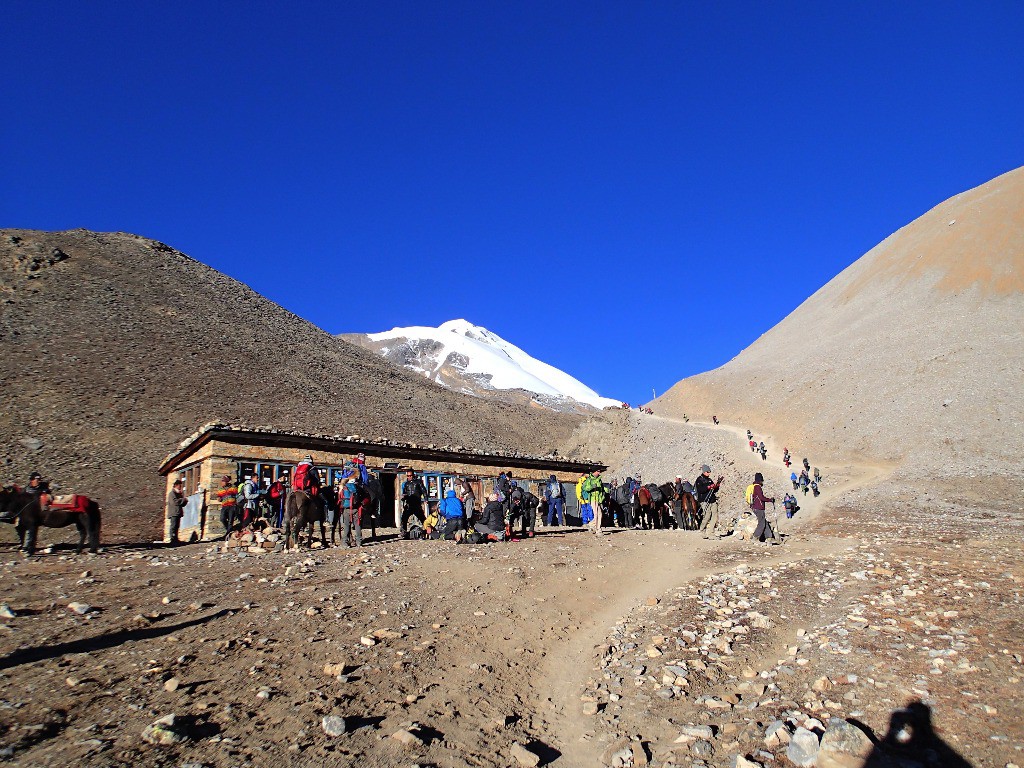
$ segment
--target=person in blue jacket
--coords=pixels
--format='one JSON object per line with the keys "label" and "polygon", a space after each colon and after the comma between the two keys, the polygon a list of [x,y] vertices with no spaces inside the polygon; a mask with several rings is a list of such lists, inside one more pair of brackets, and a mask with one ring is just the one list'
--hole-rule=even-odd
{"label": "person in blue jacket", "polygon": [[455,538],[455,533],[463,528],[464,512],[462,503],[457,497],[454,489],[449,489],[439,504],[438,509],[440,516],[445,520],[441,537],[447,539]]}

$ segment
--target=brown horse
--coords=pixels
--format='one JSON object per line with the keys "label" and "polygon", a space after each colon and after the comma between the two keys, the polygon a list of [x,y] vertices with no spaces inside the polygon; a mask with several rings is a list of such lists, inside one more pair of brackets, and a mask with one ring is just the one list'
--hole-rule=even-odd
{"label": "brown horse", "polygon": [[292,532],[294,533],[295,547],[299,548],[301,531],[308,526],[309,534],[307,546],[311,547],[314,533],[314,523],[319,523],[321,535],[321,542],[325,548],[327,544],[325,524],[326,518],[326,505],[323,498],[319,495],[315,495],[299,490],[293,490],[288,493],[285,504],[285,548],[290,548]]}
{"label": "brown horse", "polygon": [[37,533],[40,526],[59,528],[74,524],[80,533],[77,554],[81,554],[88,537],[90,553],[96,554],[98,550],[101,524],[100,507],[96,501],[83,497],[84,502],[76,509],[57,507],[44,509],[41,505],[39,495],[27,493],[17,486],[8,486],[0,490],[0,521],[11,522],[17,519],[16,527],[19,537],[21,549],[29,556],[35,555]]}
{"label": "brown horse", "polygon": [[698,530],[700,522],[699,506],[694,495],[685,491],[681,495],[681,513],[684,530]]}

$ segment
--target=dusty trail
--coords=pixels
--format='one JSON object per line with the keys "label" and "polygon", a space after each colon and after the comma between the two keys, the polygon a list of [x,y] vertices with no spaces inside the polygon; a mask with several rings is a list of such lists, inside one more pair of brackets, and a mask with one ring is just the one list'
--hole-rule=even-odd
{"label": "dusty trail", "polygon": [[[562,753],[555,765],[570,767],[595,765],[608,743],[595,736],[592,721],[581,712],[580,692],[588,679],[597,675],[596,654],[610,627],[620,618],[640,608],[648,597],[661,598],[666,591],[711,574],[732,569],[746,558],[716,565],[716,555],[723,551],[740,552],[751,545],[737,541],[709,542],[698,537],[695,532],[663,531],[658,538],[683,536],[688,548],[682,553],[658,540],[650,540],[652,532],[643,532],[650,546],[640,569],[633,558],[608,558],[601,572],[602,583],[590,590],[592,597],[585,605],[586,617],[568,642],[553,649],[547,656],[536,697],[547,732],[557,735],[556,748]],[[759,564],[778,564],[832,555],[851,546],[850,540],[821,537],[804,532],[828,504],[857,488],[872,485],[891,473],[893,467],[875,464],[849,465],[818,463],[824,473],[842,475],[841,482],[826,485],[810,511],[787,523],[786,534],[803,533],[772,557],[749,558]],[[769,452],[768,462],[746,449],[746,430],[732,425],[697,422],[654,416],[645,417],[678,427],[730,433],[736,436],[735,458],[752,474],[759,471],[789,489],[789,471],[781,463],[782,448],[772,435],[757,435],[757,440],[764,440]],[[615,535],[594,545],[615,548]],[[764,653],[770,655],[775,649],[764,648]]]}
{"label": "dusty trail", "polygon": [[[608,743],[594,736],[593,722],[581,713],[580,693],[587,679],[596,676],[596,650],[616,620],[638,609],[651,597],[662,599],[667,591],[710,574],[735,569],[737,562],[724,565],[714,563],[714,554],[724,548],[732,552],[743,550],[743,542],[711,542],[700,539],[695,532],[660,531],[661,537],[682,536],[692,548],[681,556],[665,542],[651,542],[651,557],[645,561],[643,572],[637,573],[635,559],[623,557],[609,564],[603,578],[619,585],[618,591],[603,588],[596,612],[592,610],[571,639],[548,655],[540,680],[545,684],[536,690],[542,716],[547,718],[545,730],[557,735],[556,747],[562,755],[554,764],[568,768],[595,765]],[[775,564],[816,558],[842,551],[851,545],[844,539],[817,538],[783,549],[775,557],[757,559],[758,564]],[[648,536],[652,532],[636,532]]]}

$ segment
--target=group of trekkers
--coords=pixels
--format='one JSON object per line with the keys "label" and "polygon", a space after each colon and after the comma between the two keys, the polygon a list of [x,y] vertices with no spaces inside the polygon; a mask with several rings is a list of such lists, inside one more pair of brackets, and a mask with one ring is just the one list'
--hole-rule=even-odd
{"label": "group of trekkers", "polygon": [[502,472],[494,482],[491,490],[479,504],[472,484],[466,478],[456,478],[453,486],[433,508],[427,502],[427,492],[423,483],[410,469],[401,487],[401,512],[399,524],[400,537],[408,539],[442,539],[475,543],[535,537],[538,516],[550,526],[565,524],[563,486],[553,474],[545,484],[540,497],[514,479],[511,472]]}

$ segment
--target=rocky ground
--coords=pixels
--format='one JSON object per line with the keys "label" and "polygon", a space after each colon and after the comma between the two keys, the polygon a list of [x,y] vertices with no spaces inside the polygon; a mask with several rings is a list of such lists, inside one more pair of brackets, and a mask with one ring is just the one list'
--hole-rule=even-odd
{"label": "rocky ground", "polygon": [[[1024,743],[1020,697],[1022,616],[1019,516],[1011,502],[963,507],[937,499],[895,500],[885,509],[839,490],[857,483],[852,476],[819,499],[820,505],[783,524],[786,544],[772,548],[732,537],[712,542],[683,531],[622,531],[603,537],[569,529],[544,530],[534,540],[477,546],[384,539],[361,549],[332,548],[298,553],[223,553],[210,543],[151,550],[114,545],[98,556],[77,558],[61,550],[26,563],[9,550],[0,569],[0,755],[14,765],[313,766],[341,764],[471,766],[514,765],[794,765],[1007,766],[1019,762]],[[755,460],[696,425],[684,425],[689,440],[719,439],[739,483]],[[667,420],[656,428],[667,441],[673,426]]]}

